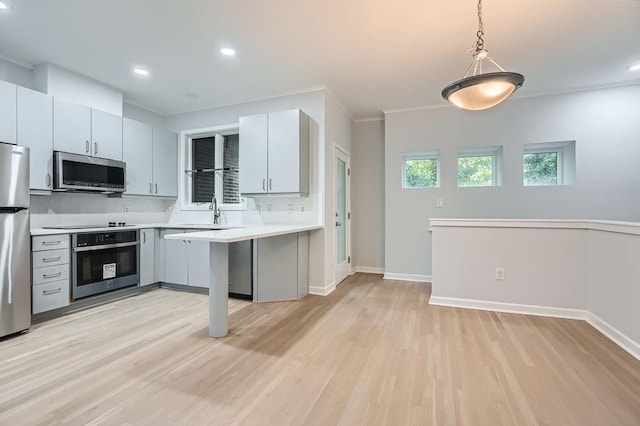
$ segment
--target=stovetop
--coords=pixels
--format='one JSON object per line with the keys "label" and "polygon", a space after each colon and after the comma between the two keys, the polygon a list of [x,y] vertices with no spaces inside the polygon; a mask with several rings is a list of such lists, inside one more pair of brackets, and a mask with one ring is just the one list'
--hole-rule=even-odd
{"label": "stovetop", "polygon": [[134,225],[128,225],[124,222],[109,222],[108,224],[100,225],[70,225],[48,226],[41,227],[44,229],[58,229],[62,230],[73,229],[82,229],[105,228],[118,228],[130,226]]}

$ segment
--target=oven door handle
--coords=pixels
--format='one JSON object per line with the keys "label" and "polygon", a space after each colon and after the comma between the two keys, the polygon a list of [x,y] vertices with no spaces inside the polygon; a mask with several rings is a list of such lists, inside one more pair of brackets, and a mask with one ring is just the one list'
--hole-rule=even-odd
{"label": "oven door handle", "polygon": [[121,243],[113,244],[99,245],[95,246],[77,247],[73,247],[73,252],[82,252],[102,250],[106,250],[115,248],[119,248],[135,246],[139,245],[139,242],[135,242]]}

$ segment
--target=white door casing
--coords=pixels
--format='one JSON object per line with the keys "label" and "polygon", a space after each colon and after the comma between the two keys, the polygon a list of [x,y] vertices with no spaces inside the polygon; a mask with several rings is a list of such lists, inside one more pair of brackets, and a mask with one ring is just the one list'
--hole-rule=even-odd
{"label": "white door casing", "polygon": [[334,149],[334,203],[335,209],[334,220],[334,248],[335,270],[335,281],[337,285],[351,273],[351,223],[350,200],[350,158],[346,151],[335,144]]}

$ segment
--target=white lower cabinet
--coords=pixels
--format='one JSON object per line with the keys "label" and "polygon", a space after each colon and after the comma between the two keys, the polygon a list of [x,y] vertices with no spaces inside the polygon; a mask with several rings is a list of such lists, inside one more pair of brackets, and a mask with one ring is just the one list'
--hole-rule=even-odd
{"label": "white lower cabinet", "polygon": [[70,304],[70,292],[69,279],[62,280],[40,284],[34,284],[32,290],[32,301],[33,299],[32,313],[36,314],[67,306]]}
{"label": "white lower cabinet", "polygon": [[70,269],[69,234],[52,235],[32,237],[32,313],[37,314],[70,305]]}
{"label": "white lower cabinet", "polygon": [[259,302],[300,299],[308,293],[308,263],[309,243],[308,232],[258,239],[254,245],[254,300]]}
{"label": "white lower cabinet", "polygon": [[140,286],[145,286],[157,282],[155,275],[155,229],[142,229],[140,232],[140,258],[139,262],[140,268]]}
{"label": "white lower cabinet", "polygon": [[[164,240],[164,281],[168,283],[184,285],[205,288],[209,287],[209,242],[191,242],[180,240]],[[196,231],[174,230],[168,230],[163,233],[165,235]]]}

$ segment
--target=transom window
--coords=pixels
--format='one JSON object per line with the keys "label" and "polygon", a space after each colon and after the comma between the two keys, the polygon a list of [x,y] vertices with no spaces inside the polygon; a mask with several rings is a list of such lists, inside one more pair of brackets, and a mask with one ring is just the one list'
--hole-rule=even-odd
{"label": "transom window", "polygon": [[496,186],[500,184],[500,171],[502,156],[502,147],[490,147],[484,148],[462,149],[458,151],[457,169],[458,181],[458,187],[477,187]]}
{"label": "transom window", "polygon": [[412,153],[403,155],[403,188],[434,188],[440,186],[440,178],[439,151],[425,153]]}
{"label": "transom window", "polygon": [[575,179],[575,146],[574,142],[564,142],[560,143],[552,143],[528,144],[524,146],[523,159],[523,186],[550,186],[571,184]]}

